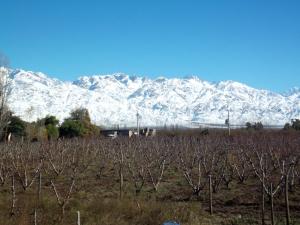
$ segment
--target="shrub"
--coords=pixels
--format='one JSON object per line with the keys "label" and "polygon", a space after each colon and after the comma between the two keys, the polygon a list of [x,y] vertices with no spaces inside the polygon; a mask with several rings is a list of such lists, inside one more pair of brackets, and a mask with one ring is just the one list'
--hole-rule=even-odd
{"label": "shrub", "polygon": [[262,130],[263,128],[263,124],[260,122],[256,122],[253,124],[252,124],[249,122],[248,121],[245,125],[247,130]]}
{"label": "shrub", "polygon": [[29,141],[44,141],[48,139],[47,129],[43,126],[39,126],[35,121],[34,123],[28,124],[27,123],[26,130],[26,136]]}

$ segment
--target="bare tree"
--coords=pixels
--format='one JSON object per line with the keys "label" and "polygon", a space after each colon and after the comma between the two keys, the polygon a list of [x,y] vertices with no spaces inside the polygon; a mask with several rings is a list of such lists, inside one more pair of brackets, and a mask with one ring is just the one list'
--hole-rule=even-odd
{"label": "bare tree", "polygon": [[239,183],[242,184],[247,180],[251,173],[250,174],[251,169],[250,165],[247,162],[247,161],[246,157],[244,153],[244,149],[240,148],[237,148],[234,153],[233,155],[233,159],[232,160],[231,165],[237,178]]}
{"label": "bare tree", "polygon": [[12,153],[11,151],[11,156],[12,160],[11,161],[13,168],[14,169],[16,178],[18,179],[24,191],[31,187],[37,178],[41,169],[43,165],[43,158],[41,157],[40,156],[39,152],[35,151],[36,149],[31,147],[33,146],[28,144],[25,146],[26,145],[22,145],[16,146],[16,147]]}
{"label": "bare tree", "polygon": [[7,103],[9,97],[11,93],[11,83],[9,77],[9,71],[8,67],[9,65],[9,61],[7,57],[0,53],[0,137],[3,137],[5,133],[5,129],[9,123],[10,113]]}
{"label": "bare tree", "polygon": [[[169,155],[168,147],[163,142],[159,142],[159,140],[156,141],[158,142],[150,144],[150,142],[147,143],[147,148],[144,149],[144,153],[146,169],[149,179],[154,191],[158,193],[159,186],[162,180],[165,170],[167,163],[168,153]],[[164,149],[163,151],[162,147],[163,145]]]}
{"label": "bare tree", "polygon": [[143,152],[139,145],[132,145],[134,144],[130,145],[128,153],[126,159],[127,157],[126,163],[130,176],[131,174],[132,181],[134,185],[135,191],[135,195],[138,196],[144,186],[146,178],[146,172],[145,163],[143,155]]}
{"label": "bare tree", "polygon": [[179,161],[178,166],[179,164],[179,168],[183,173],[184,177],[187,182],[192,189],[194,195],[199,195],[201,190],[203,190],[204,186],[205,186],[205,182],[202,181],[203,177],[203,172],[201,166],[202,160],[204,160],[204,158],[201,151],[201,148],[199,148],[198,143],[193,140],[183,140],[185,139],[181,140],[182,149],[179,151],[178,156]]}
{"label": "bare tree", "polygon": [[0,151],[0,185],[1,187],[4,186],[11,174],[11,161],[9,156],[10,146],[8,145],[3,145],[3,146]]}
{"label": "bare tree", "polygon": [[[65,212],[65,208],[68,204],[74,191],[75,183],[78,177],[79,166],[81,162],[79,152],[79,148],[72,143],[68,145],[64,143],[56,146],[53,153],[55,153],[51,156],[58,155],[59,157],[52,158],[52,160],[48,167],[45,171],[49,177],[51,186],[56,198],[58,204],[61,209],[61,218],[63,221]],[[48,159],[50,162],[50,157]]]}
{"label": "bare tree", "polygon": [[267,140],[266,142],[262,142],[258,145],[252,145],[253,149],[249,153],[245,153],[249,163],[251,166],[256,176],[261,183],[262,197],[262,222],[264,225],[264,193],[266,193],[270,199],[271,215],[271,224],[274,225],[275,224],[274,203],[274,196],[281,191],[285,189],[286,204],[287,212],[287,219],[289,222],[289,213],[288,188],[288,184],[289,176],[291,171],[294,166],[297,159],[293,156],[292,151],[285,146],[281,146],[280,143],[273,143]]}
{"label": "bare tree", "polygon": [[219,190],[220,185],[223,180],[225,172],[226,172],[225,167],[225,163],[227,155],[225,151],[223,150],[223,146],[220,146],[220,143],[216,142],[218,143],[207,143],[205,149],[204,147],[202,165],[206,176],[209,177],[210,174],[211,176],[212,187],[213,193],[217,193]]}

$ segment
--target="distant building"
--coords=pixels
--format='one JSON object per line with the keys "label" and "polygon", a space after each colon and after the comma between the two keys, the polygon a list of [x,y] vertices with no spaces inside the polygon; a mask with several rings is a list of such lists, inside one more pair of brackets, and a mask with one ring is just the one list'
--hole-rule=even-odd
{"label": "distant building", "polygon": [[106,137],[115,138],[119,136],[129,137],[129,138],[134,134],[132,130],[126,129],[111,129],[107,130],[101,130],[101,132],[100,133]]}
{"label": "distant building", "polygon": [[[137,136],[138,134],[137,130],[135,129],[110,129],[106,130],[101,130],[101,134],[105,136],[106,137],[115,138],[120,136],[127,137]],[[151,136],[155,136],[156,134],[156,129],[144,128],[142,129],[140,129],[139,134],[140,136],[144,136],[148,137]]]}
{"label": "distant building", "polygon": [[156,134],[156,129],[145,128],[141,129],[140,134],[140,135],[148,137],[149,136],[155,136]]}

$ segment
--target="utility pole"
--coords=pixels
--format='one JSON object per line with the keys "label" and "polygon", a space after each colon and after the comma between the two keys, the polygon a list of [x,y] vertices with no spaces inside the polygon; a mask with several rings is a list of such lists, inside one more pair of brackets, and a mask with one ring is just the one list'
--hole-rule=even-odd
{"label": "utility pole", "polygon": [[230,110],[229,105],[230,107],[230,101],[229,101],[231,98],[231,96],[227,95],[225,95],[225,98],[227,102],[227,110],[228,116],[227,114],[226,124],[228,129],[228,133],[229,137],[231,135],[230,124]]}
{"label": "utility pole", "polygon": [[136,115],[137,119],[137,136],[139,136],[140,130],[139,132],[140,127],[139,126],[139,118],[140,114],[139,116],[138,110]]}
{"label": "utility pole", "polygon": [[228,129],[228,134],[230,137],[230,116],[229,107],[227,110],[228,113],[227,118],[225,121],[225,125],[227,125]]}
{"label": "utility pole", "polygon": [[228,131],[229,137],[231,132],[230,129],[230,116],[229,107],[228,110],[228,119],[227,117],[228,125],[227,123],[228,127]]}

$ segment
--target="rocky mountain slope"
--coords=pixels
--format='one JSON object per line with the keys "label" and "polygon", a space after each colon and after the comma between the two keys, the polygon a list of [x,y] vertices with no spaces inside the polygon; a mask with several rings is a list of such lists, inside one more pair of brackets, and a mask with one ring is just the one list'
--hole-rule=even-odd
{"label": "rocky mountain slope", "polygon": [[92,119],[97,125],[112,126],[116,125],[125,126],[133,126],[136,122],[136,116],[137,110],[141,116],[141,125],[161,126],[174,124],[189,126],[192,122],[215,123],[223,124],[227,116],[228,105],[232,124],[243,124],[248,121],[252,122],[261,121],[265,124],[275,124],[280,125],[300,116],[300,88],[295,88],[283,94],[253,88],[241,83],[230,81],[223,81],[216,83],[208,82],[195,77],[189,77],[180,79],[176,78],[169,79],[161,77],[156,79],[150,79],[142,77],[130,76],[118,73],[110,75],[84,76],[73,82],[66,82],[51,78],[42,73],[19,70],[9,70],[12,87],[12,94],[9,100],[9,106],[13,112],[29,122],[48,115],[56,115],[61,121],[69,115],[70,111],[83,106],[89,110]]}

